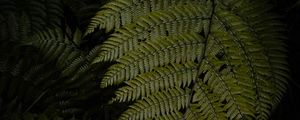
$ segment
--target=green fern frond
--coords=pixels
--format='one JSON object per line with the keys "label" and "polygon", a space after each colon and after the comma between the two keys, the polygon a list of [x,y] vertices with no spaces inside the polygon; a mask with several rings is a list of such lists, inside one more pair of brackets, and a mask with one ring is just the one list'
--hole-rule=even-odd
{"label": "green fern frond", "polygon": [[[61,19],[63,16],[63,12],[60,0],[51,0],[49,3],[48,1],[34,0],[25,1],[21,0],[5,0],[0,2],[1,10],[0,14],[3,15],[8,16],[4,19],[6,19],[6,29],[10,38],[8,39],[13,40],[24,40],[28,37],[34,34],[34,33],[44,29],[44,27],[50,27],[60,26],[61,24]],[[51,12],[53,11],[59,11],[57,12]],[[5,27],[0,29],[4,29],[5,31]]]}
{"label": "green fern frond", "polygon": [[131,101],[141,98],[147,97],[159,91],[160,90],[165,90],[170,88],[179,87],[185,87],[190,85],[195,80],[197,76],[197,72],[198,68],[196,64],[191,62],[189,62],[184,65],[178,64],[173,64],[155,69],[154,71],[145,73],[139,75],[133,79],[126,82],[126,86],[119,88],[116,92],[116,96],[115,100],[120,102]]}
{"label": "green fern frond", "polygon": [[[270,31],[262,27],[263,24],[259,21],[254,25],[249,24],[249,23],[245,17],[246,15],[242,16],[235,15],[235,13],[229,12],[225,9],[216,9],[216,14],[215,18],[217,22],[212,25],[212,35],[217,42],[218,43],[223,45],[223,55],[225,50],[227,62],[222,64],[230,65],[228,67],[234,70],[234,78],[240,80],[243,85],[248,88],[252,85],[252,90],[248,90],[248,92],[252,91],[252,95],[256,96],[255,100],[251,102],[252,105],[256,105],[256,108],[251,108],[256,110],[256,119],[267,119],[271,113],[266,111],[271,111],[272,106],[276,102],[272,102],[273,98],[271,96],[276,95],[274,94],[280,95],[280,93],[274,93],[274,91],[277,91],[273,81],[272,77],[276,76],[269,70],[274,70],[271,66],[272,63],[267,59],[271,59],[268,54],[269,49],[266,44],[271,45],[272,43],[266,41],[272,40],[275,44],[281,43],[280,42],[281,37],[277,37],[275,41],[273,37],[266,37],[267,36],[272,35],[267,32],[261,36],[266,36],[263,40],[258,34],[259,32],[255,30],[265,29],[265,31]],[[276,32],[271,32],[275,36],[279,36],[280,29],[274,26],[282,26],[275,21],[273,21],[272,24]],[[233,56],[237,51],[241,51],[237,54],[241,56]],[[277,85],[286,85],[286,82],[283,82]],[[245,2],[245,7],[251,3]],[[256,12],[256,15],[260,17],[259,12]],[[257,16],[249,14],[250,16],[256,17]],[[217,57],[213,56],[212,61]],[[286,63],[283,68],[286,70]],[[277,50],[282,48],[283,47],[278,47]],[[250,17],[248,13],[246,17]],[[274,19],[274,17],[270,17],[270,18]],[[233,22],[235,21],[241,21],[239,22]],[[238,24],[232,24],[234,23],[240,23]],[[259,31],[262,33],[264,31]],[[216,28],[213,26],[216,25]],[[242,7],[239,9],[243,9]],[[221,67],[220,65],[217,66]],[[288,76],[287,74],[284,75]]]}
{"label": "green fern frond", "polygon": [[176,88],[163,91],[155,93],[154,95],[145,98],[145,99],[137,101],[137,102],[130,106],[129,105],[130,108],[121,115],[120,120],[135,119],[145,119],[152,118],[156,116],[165,115],[170,113],[168,112],[177,111],[187,107],[190,99],[189,94],[189,90],[184,90],[180,88],[176,87]]}
{"label": "green fern frond", "polygon": [[[162,37],[172,35],[177,35],[181,33],[192,32],[200,33],[205,28],[207,28],[208,24],[208,19],[210,14],[207,11],[205,6],[196,4],[197,5],[186,5],[178,6],[174,8],[165,10],[157,11],[152,12],[147,15],[140,17],[136,21],[136,22],[125,26],[119,29],[114,33],[100,46],[100,50],[99,57],[95,59],[94,63],[102,61],[111,61],[123,55],[127,52],[131,50],[135,50],[139,44],[143,41],[160,39]],[[106,55],[110,55],[109,57]]]}
{"label": "green fern frond", "polygon": [[106,29],[106,31],[110,31],[113,29],[118,29],[122,26],[132,23],[132,21],[136,21],[140,17],[144,15],[148,14],[154,11],[156,11],[173,8],[177,6],[189,4],[193,4],[199,6],[204,4],[199,4],[202,3],[206,3],[202,0],[195,0],[197,1],[189,0],[184,1],[180,0],[161,0],[149,1],[139,0],[135,1],[129,0],[115,0],[101,7],[102,10],[98,12],[94,18],[93,17],[90,25],[89,25],[86,33],[84,34],[86,35],[92,32],[99,26],[100,29]]}
{"label": "green fern frond", "polygon": [[44,29],[43,26],[46,26],[48,23],[48,25],[53,27],[61,25],[61,21],[60,21],[63,16],[63,11],[61,6],[62,4],[60,0],[56,0],[46,1],[32,0],[28,3],[27,3],[29,7],[29,13],[28,13],[31,17],[32,27],[34,32],[37,32]]}
{"label": "green fern frond", "polygon": [[[137,74],[142,73],[148,72],[152,70],[156,67],[165,65],[171,63],[181,63],[189,61],[196,61],[194,60],[200,61],[203,54],[204,44],[204,39],[199,35],[195,33],[189,34],[182,34],[174,36],[167,37],[163,39],[155,41],[147,41],[140,45],[139,49],[130,52],[126,55],[121,57],[116,61],[120,62],[110,67],[104,78],[102,82],[102,87],[106,87],[112,85],[121,83],[122,81],[131,79],[137,75]],[[175,53],[178,56],[174,56]]]}
{"label": "green fern frond", "polygon": [[[73,116],[72,120],[84,118],[82,117],[87,107],[80,104],[89,101],[94,97],[100,93],[97,89],[97,84],[92,80],[96,78],[95,71],[88,71],[91,67],[89,63],[94,59],[95,52],[88,53],[92,47],[88,48],[79,49],[80,45],[75,46],[66,36],[62,30],[64,26],[61,25],[65,18],[66,11],[60,0],[0,0],[0,50],[1,54],[0,59],[0,119],[7,120],[52,120],[67,119]],[[77,93],[77,95],[71,95],[60,98],[54,94],[67,90]],[[99,105],[92,105],[88,109],[93,108],[96,112],[95,108]],[[88,119],[93,115],[86,115],[84,119]],[[77,64],[76,60],[83,61]],[[69,75],[60,75],[65,73]],[[69,55],[73,53],[73,57]]]}
{"label": "green fern frond", "polygon": [[[192,88],[193,92],[189,93],[190,100],[184,110],[183,114],[185,119],[269,119],[272,111],[276,106],[280,100],[286,88],[289,77],[285,53],[286,49],[283,43],[284,38],[281,33],[284,26],[278,20],[278,16],[270,13],[272,7],[268,6],[268,2],[253,1],[247,0],[230,0],[186,1],[180,0],[172,1],[144,1],[116,0],[103,6],[101,11],[96,14],[85,34],[92,33],[99,24],[101,29],[113,32],[109,38],[99,45],[99,54],[93,63],[114,61],[118,62],[109,67],[101,82],[101,87],[106,87],[114,85],[123,85],[115,92],[116,96],[113,101],[125,102],[132,101],[134,105],[122,114],[120,119],[151,119],[171,114],[170,111],[166,113],[159,110],[146,111],[150,114],[144,114],[142,108],[146,110],[153,109],[149,105],[153,96],[163,91],[178,88]],[[139,10],[144,16],[131,10]],[[162,104],[157,106],[165,108]],[[192,66],[185,66],[191,63]],[[113,18],[117,18],[114,22]]]}
{"label": "green fern frond", "polygon": [[[72,52],[79,53],[74,49],[76,49],[75,45],[71,45],[73,44],[67,39],[66,39],[62,33],[62,31],[58,29],[53,29],[55,30],[48,29],[50,30],[40,32],[38,33],[34,36],[28,39],[33,43],[33,45],[38,47],[43,54],[45,59],[51,58],[52,60],[64,56],[61,54],[68,54],[69,56],[70,52]],[[62,58],[62,60],[67,60],[66,58]]]}
{"label": "green fern frond", "polygon": [[61,69],[61,72],[62,76],[68,76],[73,74],[76,73],[71,80],[77,79],[91,67],[89,63],[93,58],[94,60],[95,52],[97,50],[93,49],[90,53],[87,54],[80,50],[67,38],[65,36],[61,30],[59,29],[50,29],[48,30],[39,32],[34,36],[33,36],[27,40],[31,42],[33,46],[38,47],[41,54],[42,52],[44,60],[49,61],[56,61],[56,66]]}
{"label": "green fern frond", "polygon": [[[209,88],[214,92],[212,93],[220,96],[219,100],[220,102],[224,102],[225,101],[227,103],[224,108],[224,109],[228,109],[228,116],[233,117],[229,119],[233,119],[235,118],[239,119],[244,117],[245,118],[244,114],[254,116],[253,111],[254,113],[254,108],[250,108],[254,105],[253,101],[249,101],[245,103],[245,98],[241,96],[249,97],[251,97],[246,99],[253,99],[252,96],[256,94],[249,87],[252,87],[251,82],[241,83],[237,82],[234,80],[232,80],[234,76],[230,74],[230,70],[229,68],[225,69],[220,72],[215,68],[217,67],[212,64],[214,63],[207,61],[209,60],[204,59],[204,64],[199,69],[204,70],[203,73],[206,73],[203,82],[208,84]],[[242,86],[243,85],[242,89],[238,86]]]}
{"label": "green fern frond", "polygon": [[[269,79],[274,79],[275,81],[276,82],[272,83],[275,88],[274,90],[277,91],[275,96],[277,96],[273,98],[275,104],[278,104],[282,95],[286,89],[287,83],[286,79],[290,79],[288,73],[288,69],[286,59],[286,55],[282,54],[287,52],[286,48],[284,44],[279,44],[281,43],[286,39],[283,35],[278,33],[285,31],[284,30],[285,25],[276,21],[276,18],[279,18],[279,16],[274,14],[266,13],[260,11],[267,11],[272,8],[257,4],[252,4],[253,8],[251,9],[244,9],[243,11],[241,7],[239,13],[239,16],[246,22],[250,28],[252,33],[255,37],[257,39],[258,39],[261,45],[266,46],[263,48],[263,52],[267,57],[268,65],[271,70],[271,78]],[[261,14],[254,14],[256,13],[260,12],[259,13]],[[265,16],[266,17],[261,17],[258,16]],[[250,22],[252,21],[258,21],[256,22]],[[272,27],[272,30],[270,30],[270,27]],[[264,32],[264,34],[258,34],[261,33]],[[260,18],[261,19],[257,19],[258,17]]]}
{"label": "green fern frond", "polygon": [[197,83],[195,83],[193,90],[195,90],[195,93],[192,98],[192,105],[191,103],[185,114],[185,119],[206,119],[215,120],[224,119],[228,119],[224,109],[221,107],[225,105],[220,102],[219,103],[220,96],[216,94],[210,94],[211,91],[210,91],[208,86],[204,84],[200,79]]}
{"label": "green fern frond", "polygon": [[[176,111],[171,112],[168,114],[153,118],[155,119],[153,120],[178,120],[183,119],[183,114],[181,112],[174,110]],[[150,119],[148,120],[152,120],[154,119]]]}

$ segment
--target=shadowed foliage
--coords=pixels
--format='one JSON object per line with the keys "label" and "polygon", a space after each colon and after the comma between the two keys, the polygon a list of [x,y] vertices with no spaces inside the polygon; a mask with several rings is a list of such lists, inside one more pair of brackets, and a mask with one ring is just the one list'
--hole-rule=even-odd
{"label": "shadowed foliage", "polygon": [[299,8],[299,2],[290,0],[285,6],[280,0],[272,1],[248,0],[104,0],[100,1],[94,0],[1,0],[0,6],[0,119],[11,120],[67,120],[154,119],[183,119],[190,120],[215,119],[271,119],[278,110],[277,109],[290,86],[290,81],[297,85],[290,76],[290,68],[288,64],[288,49],[285,41],[291,39],[289,35],[289,26],[280,14],[284,11],[290,11]]}

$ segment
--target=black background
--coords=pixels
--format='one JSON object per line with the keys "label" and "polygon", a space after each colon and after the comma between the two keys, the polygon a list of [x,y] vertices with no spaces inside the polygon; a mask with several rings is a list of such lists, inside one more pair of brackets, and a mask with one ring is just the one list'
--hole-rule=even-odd
{"label": "black background", "polygon": [[300,66],[300,13],[300,5],[294,4],[298,1],[294,0],[277,0],[276,5],[275,11],[279,12],[282,16],[285,23],[287,23],[287,36],[288,38],[286,42],[289,51],[288,56],[288,61],[290,66],[291,72],[291,80],[289,80],[289,84],[287,93],[284,96],[280,104],[276,110],[273,114],[272,119],[277,120],[299,120],[300,118],[300,93],[299,95],[300,87],[300,80],[299,82],[300,74],[299,70]]}

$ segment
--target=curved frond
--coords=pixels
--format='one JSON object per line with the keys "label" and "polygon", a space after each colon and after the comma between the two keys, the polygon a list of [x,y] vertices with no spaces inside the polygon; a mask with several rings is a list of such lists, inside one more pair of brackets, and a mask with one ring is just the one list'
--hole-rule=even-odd
{"label": "curved frond", "polygon": [[[182,34],[177,36],[173,36],[167,37],[161,40],[155,41],[147,41],[140,46],[137,50],[133,51],[122,57],[117,60],[119,63],[114,65],[110,67],[103,80],[101,86],[104,87],[112,85],[121,83],[122,81],[131,79],[140,73],[148,72],[152,70],[156,67],[165,65],[171,63],[181,63],[189,61],[196,61],[194,60],[200,61],[203,54],[204,44],[204,39],[199,35],[195,33],[191,34]],[[174,56],[175,53],[178,56]]]}
{"label": "curved frond", "polygon": [[161,39],[161,37],[176,35],[181,33],[192,32],[199,33],[203,31],[203,29],[207,28],[208,24],[209,13],[206,7],[202,5],[200,6],[196,4],[192,5],[185,5],[176,7],[172,9],[157,11],[152,12],[147,15],[141,17],[133,23],[125,26],[119,29],[115,32],[100,46],[100,50],[99,57],[96,58],[94,62],[112,61],[121,56],[125,53],[131,50],[135,50],[139,44],[140,44],[144,41],[154,40]]}
{"label": "curved frond", "polygon": [[164,115],[168,114],[173,111],[177,111],[188,106],[189,100],[189,90],[184,90],[180,88],[176,87],[176,88],[163,91],[157,93],[151,96],[147,97],[142,100],[137,101],[137,102],[130,106],[129,105],[130,108],[121,115],[120,120],[137,119],[145,119],[152,118],[156,116]]}
{"label": "curved frond", "polygon": [[60,29],[50,29],[46,31],[42,31],[33,36],[27,40],[31,42],[33,46],[39,48],[40,53],[42,53],[45,61],[56,61],[56,66],[62,70],[61,74],[64,76],[68,76],[73,74],[76,73],[71,80],[71,81],[78,78],[90,68],[90,66],[89,62],[95,57],[95,53],[96,49],[91,50],[91,52],[86,54],[82,51],[77,48],[69,39],[65,37]]}
{"label": "curved frond", "polygon": [[[153,118],[155,120],[178,120],[183,119],[183,114],[180,112],[175,110],[174,112],[171,112],[168,114]],[[153,119],[148,119],[151,120]]]}
{"label": "curved frond", "polygon": [[[186,1],[178,0],[151,0],[153,1],[145,0],[116,0],[111,2],[110,2],[101,7],[102,10],[96,13],[97,14],[93,17],[91,22],[85,34],[88,34],[92,32],[98,27],[100,28],[98,29],[106,29],[106,31],[110,31],[113,29],[118,29],[122,26],[129,24],[138,19],[142,16],[150,13],[154,11],[164,10],[167,9],[171,9],[177,6],[189,4],[193,4],[199,6],[204,4],[205,2],[202,0],[184,0]],[[202,12],[204,11],[199,11]]]}
{"label": "curved frond", "polygon": [[147,114],[138,112],[144,112],[142,108],[148,110],[150,99],[158,93],[167,90],[176,88],[191,88],[192,90],[189,95],[191,97],[187,107],[180,111],[185,119],[269,119],[272,111],[277,105],[286,89],[289,69],[288,71],[286,59],[286,49],[283,43],[284,38],[282,34],[284,26],[278,20],[278,16],[269,12],[273,6],[269,6],[267,1],[262,2],[257,0],[199,0],[191,1],[177,0],[173,1],[151,0],[140,1],[122,0],[116,0],[103,6],[101,11],[98,12],[91,22],[86,34],[93,32],[95,28],[104,29],[112,33],[99,47],[98,56],[92,63],[105,62],[117,62],[108,68],[101,82],[101,87],[106,87],[116,85],[120,85],[116,92],[116,96],[112,101],[127,102],[133,102],[132,108],[125,111],[121,118],[140,119],[148,118],[151,119],[158,117],[159,109],[154,110]]}
{"label": "curved frond", "polygon": [[145,73],[139,75],[133,79],[126,82],[126,86],[119,88],[116,92],[116,96],[115,100],[118,101],[122,102],[129,101],[150,96],[152,94],[154,94],[160,90],[165,90],[170,88],[179,87],[185,87],[190,85],[195,80],[197,76],[198,68],[197,64],[190,62],[189,62],[184,65],[178,64],[173,64],[155,69],[154,71]]}
{"label": "curved frond", "polygon": [[192,101],[185,114],[185,119],[191,120],[206,119],[213,120],[228,119],[225,109],[222,108],[222,106],[225,106],[219,100],[221,96],[215,94],[211,94],[211,91],[210,91],[208,86],[204,84],[201,80],[200,80],[196,82],[193,89],[195,92],[195,94],[193,94]]}

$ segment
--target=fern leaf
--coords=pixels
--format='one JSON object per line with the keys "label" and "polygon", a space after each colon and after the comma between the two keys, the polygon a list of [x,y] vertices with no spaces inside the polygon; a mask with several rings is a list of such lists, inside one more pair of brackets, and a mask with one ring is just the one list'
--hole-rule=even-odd
{"label": "fern leaf", "polygon": [[106,31],[110,31],[115,28],[116,29],[120,28],[120,27],[131,23],[139,18],[139,17],[154,11],[162,10],[172,8],[178,5],[191,4],[191,3],[201,5],[199,2],[200,0],[195,1],[189,0],[184,1],[180,0],[156,0],[150,1],[146,0],[138,0],[134,1],[130,0],[118,0],[110,2],[102,7],[103,10],[100,11],[93,17],[91,22],[85,34],[86,35],[92,32],[99,26],[101,30],[105,27]]}
{"label": "fern leaf", "polygon": [[189,92],[188,90],[186,91],[180,88],[173,88],[175,89],[171,89],[164,91],[158,92],[154,95],[148,97],[143,100],[138,101],[132,105],[131,105],[129,109],[123,113],[119,119],[123,120],[132,119],[137,119],[144,118],[142,119],[154,118],[154,117],[168,114],[173,111],[179,110],[183,108],[188,107],[187,106],[189,102]]}
{"label": "fern leaf", "polygon": [[[175,110],[174,112],[171,112],[168,114],[153,118],[155,120],[176,120],[183,119],[183,114],[180,112]],[[148,119],[151,120],[153,119]]]}
{"label": "fern leaf", "polygon": [[193,90],[195,90],[195,93],[192,98],[192,104],[190,104],[190,106],[185,114],[185,119],[190,119],[192,120],[201,118],[202,119],[208,119],[213,120],[226,119],[226,113],[224,109],[222,107],[223,105],[220,101],[219,103],[220,96],[210,94],[209,87],[206,85],[200,80],[195,83]]}
{"label": "fern leaf", "polygon": [[[247,118],[249,117],[245,115],[253,116],[252,117],[256,115],[252,114],[255,112],[254,108],[251,109],[252,106],[255,105],[254,101],[249,101],[245,102],[245,98],[241,97],[244,96],[244,95],[251,98],[255,94],[253,90],[248,90],[240,96],[242,90],[239,87],[235,81],[236,80],[229,80],[232,79],[232,75],[229,73],[230,69],[224,70],[220,73],[210,61],[204,60],[205,64],[200,68],[206,74],[203,80],[203,82],[208,84],[209,88],[216,94],[220,95],[219,101],[221,102],[225,102],[224,101],[227,103],[224,108],[224,109],[228,109],[227,115],[230,116],[230,119],[234,119],[236,118],[238,119],[243,118]],[[248,87],[251,86],[251,82],[247,82],[249,83],[245,83],[241,84],[244,85]]]}
{"label": "fern leaf", "polygon": [[[114,84],[118,84],[125,80],[131,79],[139,73],[143,73],[152,70],[156,67],[165,65],[169,63],[177,63],[198,60],[196,61],[201,61],[202,54],[204,47],[203,43],[204,41],[202,37],[194,33],[195,34],[184,34],[177,36],[167,37],[160,41],[154,41],[144,42],[139,49],[128,54],[118,59],[119,64],[114,65],[110,67],[103,80],[101,86],[104,87],[109,86]],[[179,54],[176,56],[172,56],[172,54]],[[147,68],[143,67],[147,65]]]}
{"label": "fern leaf", "polygon": [[[268,11],[272,7],[268,7],[261,5],[263,4],[254,4],[252,3],[253,8],[251,8],[245,9],[239,12],[240,17],[243,18],[247,22],[248,26],[252,28],[252,31],[255,36],[260,42],[261,45],[265,46],[263,50],[265,55],[267,56],[268,66],[270,67],[271,71],[271,79],[277,81],[273,83],[272,83],[275,87],[274,91],[277,91],[274,99],[274,105],[278,103],[283,93],[286,89],[287,83],[286,79],[289,79],[288,74],[288,66],[286,60],[286,56],[283,54],[279,54],[282,53],[286,53],[286,49],[284,44],[281,44],[285,38],[281,37],[284,35],[278,33],[284,31],[284,25],[277,21],[278,16],[274,14],[271,14],[264,11]],[[255,19],[260,16],[266,16],[260,19]],[[252,21],[255,20],[258,22],[249,22]],[[264,34],[259,34],[257,33],[262,33],[260,32],[264,32]],[[272,30],[268,29],[272,26]],[[256,14],[259,12],[261,14]],[[277,74],[279,73],[284,73],[282,74]],[[279,72],[276,71],[281,71]]]}
{"label": "fern leaf", "polygon": [[[142,109],[149,107],[149,103],[157,93],[179,87],[182,88],[192,87],[193,92],[189,94],[192,99],[183,113],[185,119],[266,119],[270,118],[271,112],[277,105],[286,89],[287,81],[289,78],[285,53],[286,51],[285,47],[282,43],[283,38],[281,34],[283,26],[277,19],[278,16],[269,13],[271,8],[265,0],[265,2],[245,0],[227,0],[189,1],[177,0],[173,1],[151,0],[141,1],[117,0],[106,5],[93,19],[86,33],[92,32],[99,24],[101,29],[113,32],[108,39],[99,46],[99,56],[92,63],[116,61],[117,63],[109,67],[101,83],[101,87],[107,87],[113,85],[119,85],[124,82],[126,86],[121,86],[116,92],[116,96],[113,100],[121,102],[133,101],[133,105],[126,111],[122,115],[121,119],[151,119],[160,115],[166,116],[159,109],[155,108],[151,111],[146,108],[144,112]],[[182,66],[185,70],[190,61],[195,64],[190,67],[188,71],[182,71],[173,66]],[[163,104],[157,107],[165,107]],[[186,76],[184,79],[180,76]]]}
{"label": "fern leaf", "polygon": [[67,76],[68,75],[72,74],[73,73],[77,70],[80,65],[81,67],[82,62],[83,64],[85,60],[82,56],[78,56],[78,57],[73,60],[72,60],[71,64],[68,64],[70,65],[63,70],[65,71],[62,71],[62,74]]}
{"label": "fern leaf", "polygon": [[178,64],[171,64],[171,65],[158,68],[156,68],[153,72],[149,72],[139,75],[133,79],[126,82],[126,86],[119,88],[116,92],[116,96],[115,100],[118,101],[122,102],[134,100],[139,99],[141,96],[142,98],[147,97],[159,91],[160,90],[165,90],[170,88],[179,87],[183,87],[190,86],[188,85],[194,81],[195,81],[197,74],[197,66],[195,63],[189,62],[184,65]]}
{"label": "fern leaf", "polygon": [[39,48],[41,53],[43,53],[44,59],[44,60],[49,61],[56,61],[56,66],[61,70],[61,74],[63,77],[70,76],[75,73],[76,73],[69,82],[74,82],[74,80],[79,78],[83,73],[87,71],[90,67],[89,61],[94,58],[95,54],[95,50],[92,50],[90,54],[85,55],[82,51],[76,48],[74,44],[71,43],[68,39],[64,37],[61,30],[57,29],[51,30],[53,29],[50,29],[46,31],[42,31],[36,35],[32,36],[28,41],[32,42],[35,47]]}
{"label": "fern leaf", "polygon": [[[205,10],[206,10],[204,6],[192,5],[187,5],[183,6],[179,6],[172,9],[165,10],[154,12],[148,13],[150,14],[139,18],[135,23],[127,25],[123,27],[111,35],[111,37],[106,40],[100,47],[100,51],[99,56],[95,59],[94,63],[102,61],[111,61],[121,56],[126,52],[136,49],[140,41],[147,40],[145,41],[151,40],[155,40],[159,39],[164,36],[175,35],[182,33],[189,32],[193,32],[200,33],[203,28],[203,21],[207,21],[208,15]],[[196,26],[185,26],[190,24]]]}
{"label": "fern leaf", "polygon": [[[212,33],[217,33],[218,38],[220,43],[224,45],[228,50],[226,53],[230,54],[230,56],[227,56],[230,60],[226,62],[234,66],[239,65],[244,61],[245,64],[238,68],[234,67],[232,68],[240,72],[234,76],[238,77],[236,78],[243,80],[243,84],[247,86],[253,86],[252,91],[257,93],[256,98],[256,113],[258,114],[257,119],[266,119],[270,116],[270,112],[265,112],[271,110],[271,105],[274,104],[270,95],[274,94],[274,84],[269,84],[273,82],[268,82],[270,77],[275,76],[267,69],[272,69],[269,61],[264,57],[268,50],[263,49],[264,42],[256,39],[262,39],[256,35],[258,34],[254,30],[262,28],[256,28],[249,24],[243,16],[237,16],[232,13],[228,12],[224,9],[220,9],[221,12],[216,11],[216,18],[217,24],[215,24],[217,27],[212,26]],[[242,51],[237,54],[244,56],[242,57],[232,55],[236,53],[236,51]],[[248,79],[246,76],[247,73],[251,75]],[[225,32],[218,33],[221,30]],[[253,104],[254,100],[250,103]],[[232,59],[235,59],[234,63]],[[239,48],[235,50],[232,49]],[[232,41],[233,43],[228,42]]]}

